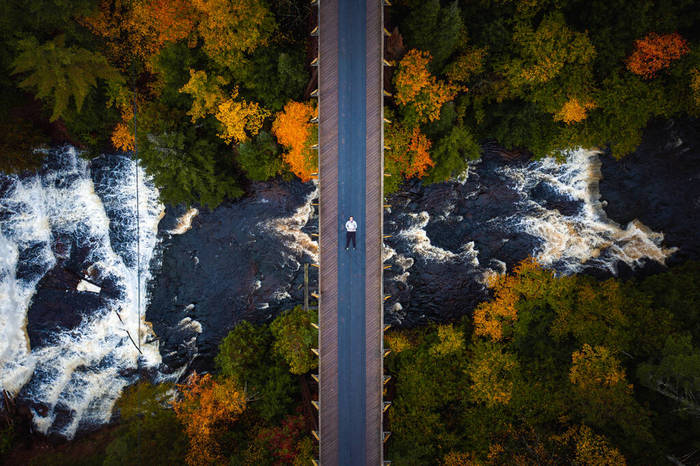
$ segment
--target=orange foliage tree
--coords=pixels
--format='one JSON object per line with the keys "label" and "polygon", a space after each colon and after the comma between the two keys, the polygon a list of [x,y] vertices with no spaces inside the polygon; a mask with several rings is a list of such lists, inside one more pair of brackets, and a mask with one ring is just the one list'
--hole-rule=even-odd
{"label": "orange foliage tree", "polygon": [[385,161],[387,172],[393,174],[402,175],[408,178],[416,177],[421,178],[426,172],[428,168],[434,166],[434,163],[430,157],[429,150],[431,146],[431,141],[422,133],[418,127],[410,128],[397,123],[391,125],[388,129],[385,136],[386,142],[390,149],[385,152]]}
{"label": "orange foliage tree", "polygon": [[132,131],[129,127],[127,123],[119,122],[115,127],[112,134],[111,139],[113,146],[119,150],[126,151],[130,151],[134,150],[135,146],[135,140],[134,135]]}
{"label": "orange foliage tree", "polygon": [[215,463],[222,464],[225,460],[220,452],[220,447],[215,437],[232,423],[236,421],[246,408],[246,398],[244,392],[240,390],[234,380],[229,378],[216,382],[209,373],[201,377],[195,372],[189,378],[186,384],[177,386],[181,391],[182,399],[172,404],[178,419],[182,424],[189,439],[190,445],[189,451],[186,459],[188,464],[193,465],[211,464]]}
{"label": "orange foliage tree", "polygon": [[394,84],[396,91],[396,100],[399,105],[404,107],[407,121],[418,124],[439,119],[440,111],[443,104],[453,100],[460,88],[452,84],[437,80],[427,68],[432,58],[428,52],[414,49],[408,51],[399,64],[394,79]]}
{"label": "orange foliage tree", "polygon": [[318,160],[317,151],[310,149],[316,142],[314,126],[310,121],[316,113],[313,104],[290,101],[281,112],[278,112],[272,126],[272,131],[279,143],[288,150],[282,156],[293,173],[305,182],[311,180],[311,174],[317,172]]}
{"label": "orange foliage tree", "polygon": [[509,337],[511,328],[517,317],[517,310],[516,305],[522,296],[530,294],[540,288],[539,278],[543,273],[553,279],[551,272],[543,271],[535,259],[529,257],[515,267],[513,275],[495,275],[489,278],[488,285],[494,292],[494,297],[491,301],[483,302],[477,306],[474,312],[475,335],[488,337],[493,341],[500,341],[505,337]]}
{"label": "orange foliage tree", "polygon": [[687,41],[677,33],[665,34],[661,35],[654,33],[650,33],[642,39],[635,41],[635,49],[628,59],[627,64],[628,70],[647,79],[653,78],[657,72],[670,66],[673,61],[677,60],[690,51]]}
{"label": "orange foliage tree", "polygon": [[587,111],[596,107],[593,102],[582,102],[575,98],[570,98],[554,116],[554,121],[562,121],[567,124],[576,123],[582,121],[587,118]]}
{"label": "orange foliage tree", "polygon": [[95,34],[106,40],[108,56],[112,62],[125,69],[129,66],[133,58],[144,60],[149,66],[149,59],[156,54],[168,43],[188,38],[196,23],[196,11],[188,0],[144,0],[138,1],[114,0],[102,0],[95,14],[79,21]]}

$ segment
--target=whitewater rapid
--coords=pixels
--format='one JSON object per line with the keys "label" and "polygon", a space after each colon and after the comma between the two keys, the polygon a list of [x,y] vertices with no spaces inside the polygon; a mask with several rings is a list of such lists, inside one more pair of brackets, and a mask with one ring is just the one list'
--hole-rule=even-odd
{"label": "whitewater rapid", "polygon": [[[164,209],[158,198],[157,190],[139,167],[139,219],[140,241],[136,241],[136,164],[126,156],[104,156],[89,162],[81,158],[73,147],[48,152],[46,165],[34,176],[0,176],[0,333],[0,388],[30,401],[37,430],[44,433],[54,433],[70,438],[82,427],[109,422],[114,403],[124,387],[138,378],[137,369],[157,367],[161,360],[157,343],[149,343],[155,336],[144,318],[147,301],[146,284],[151,276],[149,267],[157,239],[157,226]],[[79,324],[65,328],[59,324],[33,349],[27,336],[28,312],[39,282],[55,267],[65,268],[91,285],[76,289],[65,289],[64,293],[100,293],[95,306],[87,309],[74,309]],[[141,342],[141,355],[132,341]]]}
{"label": "whitewater rapid", "polygon": [[622,226],[607,217],[599,189],[601,163],[598,152],[580,149],[570,151],[562,162],[553,159],[507,162],[492,157],[472,163],[460,179],[438,184],[412,188],[391,198],[392,210],[385,217],[385,232],[384,261],[391,266],[384,274],[385,292],[392,296],[385,304],[385,319],[394,324],[415,324],[425,320],[457,318],[486,298],[486,284],[492,275],[505,273],[520,260],[532,255],[543,266],[564,275],[596,269],[616,276],[621,263],[634,270],[648,261],[663,264],[678,248],[666,246],[663,233],[654,231],[636,219]]}
{"label": "whitewater rapid", "polygon": [[[597,151],[579,149],[570,151],[563,163],[551,158],[531,162],[523,167],[503,167],[502,172],[520,195],[520,210],[525,214],[511,220],[514,226],[540,239],[542,244],[531,254],[543,265],[552,268],[561,273],[571,274],[580,272],[591,265],[617,275],[619,263],[624,263],[635,269],[648,259],[663,264],[678,248],[665,246],[663,233],[653,231],[637,219],[623,227],[609,218],[604,209],[605,201],[601,201],[599,186],[601,178],[601,163]],[[578,204],[580,209],[573,213],[566,213],[533,199],[530,193],[537,187],[541,185]]]}
{"label": "whitewater rapid", "polygon": [[[300,302],[303,282],[302,263],[318,262],[316,190],[313,186],[273,181],[257,185],[250,196],[210,211],[191,208],[162,230],[160,247],[157,230],[164,209],[151,182],[140,169],[140,244],[136,242],[135,162],[125,156],[102,156],[87,163],[72,148],[50,151],[45,167],[32,177],[0,176],[0,387],[30,402],[38,431],[72,437],[79,429],[108,422],[114,402],[124,387],[146,374],[164,377],[159,370],[168,365],[172,378],[182,373],[196,357],[211,358],[224,335],[241,318],[264,321]],[[458,319],[485,298],[485,277],[503,272],[529,254],[562,275],[594,268],[616,274],[620,261],[634,268],[647,261],[663,262],[676,250],[664,244],[664,237],[636,220],[622,226],[607,218],[599,193],[600,161],[595,151],[573,150],[562,164],[552,160],[507,163],[486,158],[473,164],[458,180],[414,189],[395,195],[385,216],[384,261],[392,267],[385,271],[386,319],[393,324],[416,324],[424,320]],[[32,300],[43,295],[41,309],[52,312],[44,281],[65,268],[76,276],[69,286],[60,279],[63,311],[78,316],[75,325],[56,325],[32,321]],[[149,291],[154,295],[149,316],[163,338],[162,361],[157,337],[144,317]],[[140,326],[143,355],[132,345]],[[310,275],[314,287],[317,270]],[[168,264],[160,271],[159,259]],[[137,261],[141,276],[139,294]]]}

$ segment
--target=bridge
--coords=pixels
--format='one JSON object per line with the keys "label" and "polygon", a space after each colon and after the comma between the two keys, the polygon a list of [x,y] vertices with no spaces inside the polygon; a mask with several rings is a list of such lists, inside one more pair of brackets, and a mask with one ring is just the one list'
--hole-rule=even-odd
{"label": "bridge", "polygon": [[[318,89],[314,93],[319,103],[319,237],[320,251],[319,294],[319,431],[314,434],[319,438],[320,465],[383,465],[383,445],[387,434],[383,430],[383,290],[382,286],[383,198],[383,44],[384,36],[382,0],[318,0],[318,56],[314,61],[318,68]],[[353,215],[358,223],[357,250],[345,250],[345,220]]]}

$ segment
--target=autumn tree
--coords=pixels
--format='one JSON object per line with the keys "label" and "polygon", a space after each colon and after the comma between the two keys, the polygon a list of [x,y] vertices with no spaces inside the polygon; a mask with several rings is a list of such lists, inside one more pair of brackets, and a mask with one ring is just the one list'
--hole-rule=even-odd
{"label": "autumn tree", "polygon": [[221,447],[218,443],[217,436],[224,429],[236,421],[246,408],[246,395],[238,386],[236,380],[227,377],[218,382],[208,374],[203,376],[193,373],[185,384],[178,386],[181,392],[181,399],[172,404],[178,419],[183,425],[189,440],[189,451],[186,458],[189,465],[197,465],[224,462],[220,452]]}
{"label": "autumn tree", "polygon": [[193,123],[202,118],[217,111],[218,105],[226,100],[227,96],[222,87],[230,82],[222,76],[207,74],[206,71],[189,69],[190,79],[178,92],[188,94],[192,97],[192,104],[191,108],[188,112]]}
{"label": "autumn tree", "polygon": [[576,123],[580,122],[586,119],[588,110],[595,108],[595,103],[590,101],[586,102],[582,102],[575,98],[571,98],[565,102],[560,111],[553,116],[556,121],[562,121],[567,124]]}
{"label": "autumn tree", "polygon": [[465,344],[463,331],[451,324],[447,325],[439,325],[437,328],[437,334],[439,341],[429,349],[430,353],[437,356],[445,356],[457,353],[464,349]]}
{"label": "autumn tree", "polygon": [[553,437],[558,444],[568,447],[568,454],[566,459],[570,464],[583,465],[610,466],[626,466],[626,459],[617,448],[613,447],[605,437],[597,434],[589,427],[584,425],[570,427],[563,435]]}
{"label": "autumn tree", "polygon": [[228,95],[221,87],[229,82],[220,76],[208,76],[206,72],[190,70],[190,80],[181,88],[180,92],[190,94],[193,100],[192,108],[188,113],[191,117],[193,122],[208,115],[213,115],[220,124],[220,132],[216,135],[228,143],[240,143],[248,140],[250,136],[256,135],[262,127],[263,123],[269,112],[254,102],[248,102],[244,99],[239,98],[239,91],[236,86]]}
{"label": "autumn tree", "polygon": [[187,0],[142,0],[133,2],[133,9],[131,15],[131,27],[138,37],[147,42],[152,54],[161,50],[165,44],[179,41],[188,38],[192,32],[198,19],[191,2]]}
{"label": "autumn tree", "polygon": [[525,85],[532,85],[545,83],[555,78],[568,66],[585,65],[591,63],[595,56],[595,50],[587,34],[571,30],[567,25],[563,15],[559,13],[553,13],[546,16],[535,29],[527,22],[517,24],[512,40],[517,44],[518,56],[504,66],[504,71],[514,89],[518,89]]}
{"label": "autumn tree", "polygon": [[283,158],[295,175],[305,182],[311,180],[311,174],[318,171],[318,155],[316,150],[312,149],[313,145],[317,144],[317,128],[310,121],[316,113],[313,104],[290,101],[284,108],[282,112],[278,112],[272,126],[272,131],[278,141],[287,151],[283,154]]}
{"label": "autumn tree", "polygon": [[394,78],[394,85],[396,92],[395,98],[404,116],[404,121],[411,126],[438,119],[440,115],[440,110],[443,104],[454,99],[459,89],[457,86],[439,80],[431,74],[428,68],[431,58],[428,52],[412,49],[407,52],[398,65]]}
{"label": "autumn tree", "polygon": [[[485,336],[494,341],[500,341],[505,338],[512,337],[512,326],[518,317],[517,303],[526,292],[538,289],[537,281],[540,269],[539,264],[532,258],[523,261],[516,266],[512,275],[494,275],[489,278],[488,285],[493,291],[494,297],[491,301],[482,302],[474,311],[474,317],[475,335],[480,336]],[[549,276],[551,280],[551,272],[545,272]]]}
{"label": "autumn tree", "polygon": [[504,352],[498,345],[488,342],[477,342],[472,351],[472,356],[467,371],[471,380],[469,389],[472,400],[478,403],[484,403],[488,406],[494,406],[498,404],[508,404],[511,400],[515,377],[518,367],[518,362],[515,354]]}
{"label": "autumn tree", "polygon": [[671,63],[679,59],[690,51],[687,41],[678,33],[663,34],[649,33],[644,38],[635,41],[635,48],[627,61],[627,69],[633,73],[648,79],[653,78],[659,71],[670,67]]}
{"label": "autumn tree", "polygon": [[119,81],[123,79],[116,69],[109,65],[103,55],[79,47],[66,45],[64,36],[59,36],[52,40],[41,44],[33,37],[19,41],[18,48],[20,52],[13,64],[13,74],[26,75],[19,85],[23,89],[32,90],[38,99],[46,100],[52,107],[51,122],[65,115],[72,99],[76,109],[80,111],[89,92],[96,87],[98,80],[110,80]]}
{"label": "autumn tree", "polygon": [[258,453],[254,456],[249,453],[247,464],[260,464],[260,460],[269,461],[276,465],[288,464],[293,465],[303,465],[311,462],[313,458],[313,442],[307,430],[305,420],[302,415],[289,415],[282,420],[280,424],[276,426],[263,428],[259,430],[253,444],[253,452]]}
{"label": "autumn tree", "polygon": [[197,12],[188,0],[141,0],[137,1],[115,0],[101,0],[95,13],[87,17],[80,18],[80,22],[94,33],[105,40],[110,60],[124,70],[130,67],[135,59],[140,61],[150,68],[152,58],[160,52],[165,45],[189,38],[198,19]]}
{"label": "autumn tree", "polygon": [[222,67],[236,70],[248,54],[252,53],[256,48],[267,44],[275,27],[274,18],[263,2],[259,0],[192,0],[192,4],[200,16],[197,31],[203,42],[203,51],[216,63]]}
{"label": "autumn tree", "polygon": [[262,127],[263,123],[269,112],[261,107],[255,102],[248,102],[242,99],[237,100],[239,91],[235,88],[230,97],[218,105],[215,117],[221,125],[222,131],[216,135],[228,143],[239,143],[248,140],[250,136],[256,135]]}
{"label": "autumn tree", "polygon": [[430,156],[431,141],[421,132],[419,127],[410,128],[397,122],[389,125],[385,134],[385,144],[389,147],[385,152],[385,171],[391,174],[391,178],[385,181],[385,193],[390,193],[397,189],[403,177],[408,178],[421,178],[434,163]]}
{"label": "autumn tree", "polygon": [[471,47],[467,49],[446,67],[446,76],[451,82],[464,84],[468,83],[471,78],[482,71],[486,60],[487,52],[486,48]]}

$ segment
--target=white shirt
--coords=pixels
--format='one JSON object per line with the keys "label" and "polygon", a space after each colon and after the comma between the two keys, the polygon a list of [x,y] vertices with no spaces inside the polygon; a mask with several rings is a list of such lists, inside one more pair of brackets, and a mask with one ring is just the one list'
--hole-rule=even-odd
{"label": "white shirt", "polygon": [[353,220],[348,220],[345,225],[346,230],[349,232],[355,232],[357,229],[357,223]]}

